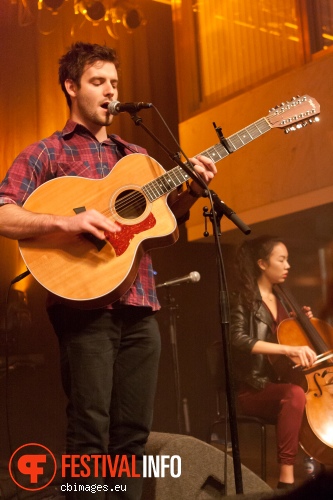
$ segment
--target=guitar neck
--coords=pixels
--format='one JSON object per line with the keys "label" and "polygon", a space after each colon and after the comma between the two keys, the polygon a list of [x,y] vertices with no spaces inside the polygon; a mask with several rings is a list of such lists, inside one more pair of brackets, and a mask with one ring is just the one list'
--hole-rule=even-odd
{"label": "guitar neck", "polygon": [[220,143],[204,151],[200,154],[204,156],[208,156],[210,158],[216,163],[247,144],[251,142],[270,130],[271,128],[266,118],[261,118],[252,124],[236,133],[225,139],[226,146]]}
{"label": "guitar neck", "polygon": [[[267,132],[274,127],[281,128],[288,132],[299,127],[301,128],[307,123],[312,123],[318,120],[316,116],[320,111],[320,107],[316,100],[309,96],[305,95],[293,99],[275,107],[269,115],[258,120],[252,124],[227,138],[222,138],[220,142],[199,154],[209,157],[216,163]],[[151,202],[164,195],[170,192],[189,179],[190,176],[179,166],[178,166],[142,187],[144,192]]]}
{"label": "guitar neck", "polygon": [[[262,118],[245,128],[225,139],[225,147],[221,142],[198,154],[211,158],[216,163],[228,156],[235,151],[269,131],[271,128],[266,118]],[[189,180],[190,176],[179,165],[154,180],[143,186],[143,190],[150,202],[152,202],[175,189],[183,183]]]}

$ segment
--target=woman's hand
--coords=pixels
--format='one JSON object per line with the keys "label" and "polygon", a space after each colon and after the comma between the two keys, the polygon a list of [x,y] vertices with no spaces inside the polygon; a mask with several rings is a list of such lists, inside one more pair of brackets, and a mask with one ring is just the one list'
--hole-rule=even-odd
{"label": "woman's hand", "polygon": [[[302,309],[302,310],[306,316],[310,319],[314,317],[313,313],[312,312],[311,307],[307,306],[303,306]],[[296,318],[296,313],[293,311],[291,311],[289,315],[292,318]]]}
{"label": "woman's hand", "polygon": [[311,367],[314,362],[316,361],[317,357],[316,353],[308,346],[285,346],[286,351],[285,353],[295,364],[300,365],[307,368]]}
{"label": "woman's hand", "polygon": [[310,307],[308,306],[303,306],[302,309],[303,311],[309,319],[313,318],[314,316]]}

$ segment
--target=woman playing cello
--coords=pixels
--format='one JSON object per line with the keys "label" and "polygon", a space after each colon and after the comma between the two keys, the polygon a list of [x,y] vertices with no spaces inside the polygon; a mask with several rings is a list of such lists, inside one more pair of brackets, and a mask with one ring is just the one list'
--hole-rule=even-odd
{"label": "woman playing cello", "polygon": [[[288,260],[288,252],[284,243],[279,239],[268,236],[262,236],[252,240],[246,240],[238,250],[236,260],[240,282],[239,291],[231,296],[231,341],[234,373],[237,383],[237,400],[240,411],[245,414],[264,418],[276,425],[277,447],[279,474],[278,488],[291,489],[294,483],[294,465],[298,449],[298,438],[306,402],[304,390],[298,385],[281,381],[271,365],[270,356],[279,355],[285,356],[304,367],[310,367],[316,359],[316,354],[308,345],[296,346],[277,343],[277,327],[282,320],[290,316],[275,292],[272,285],[285,283],[290,267]],[[312,315],[310,307],[303,307],[304,312],[310,319]]]}

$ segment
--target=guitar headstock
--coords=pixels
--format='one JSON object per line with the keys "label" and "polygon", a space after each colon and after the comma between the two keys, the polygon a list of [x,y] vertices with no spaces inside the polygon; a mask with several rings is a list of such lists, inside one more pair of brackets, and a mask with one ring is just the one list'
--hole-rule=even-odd
{"label": "guitar headstock", "polygon": [[293,97],[292,100],[281,104],[270,110],[270,114],[266,118],[272,128],[282,128],[287,133],[301,128],[309,124],[320,121],[318,115],[320,112],[320,105],[315,99],[307,95],[300,96]]}

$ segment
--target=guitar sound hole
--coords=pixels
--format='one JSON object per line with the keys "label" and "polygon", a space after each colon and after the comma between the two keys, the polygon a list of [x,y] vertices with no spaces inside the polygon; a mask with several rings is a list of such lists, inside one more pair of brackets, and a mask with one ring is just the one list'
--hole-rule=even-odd
{"label": "guitar sound hole", "polygon": [[125,190],[116,198],[115,207],[117,214],[121,217],[125,219],[133,219],[137,218],[143,214],[146,208],[146,200],[144,196],[141,192],[134,190]]}

